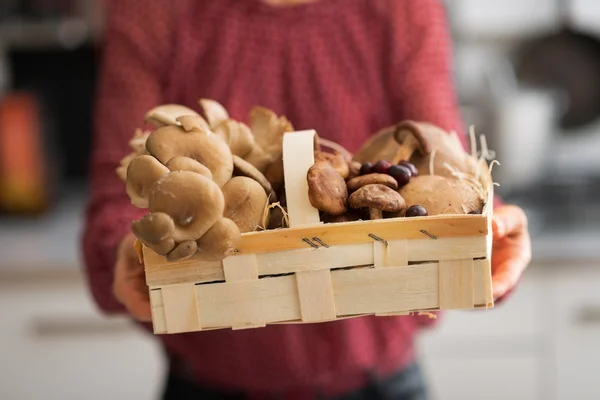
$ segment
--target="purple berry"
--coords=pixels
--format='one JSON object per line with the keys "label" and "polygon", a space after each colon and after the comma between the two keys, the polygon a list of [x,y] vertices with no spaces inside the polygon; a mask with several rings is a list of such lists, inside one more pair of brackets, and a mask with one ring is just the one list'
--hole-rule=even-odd
{"label": "purple berry", "polygon": [[411,163],[407,161],[401,161],[397,164],[407,167],[410,170],[413,177],[417,176],[418,175],[418,171],[416,167]]}
{"label": "purple berry", "polygon": [[391,166],[390,162],[386,160],[380,160],[375,163],[373,167],[372,172],[376,173],[385,174]]}
{"label": "purple berry", "polygon": [[427,210],[422,206],[420,205],[411,205],[406,211],[405,216],[408,217],[428,216]]}
{"label": "purple berry", "polygon": [[369,174],[372,172],[373,168],[373,164],[369,162],[366,162],[362,164],[360,170],[360,175],[364,175]]}
{"label": "purple berry", "polygon": [[394,178],[397,182],[399,187],[406,185],[411,179],[412,175],[410,170],[406,166],[398,165],[393,165],[388,169],[387,174]]}

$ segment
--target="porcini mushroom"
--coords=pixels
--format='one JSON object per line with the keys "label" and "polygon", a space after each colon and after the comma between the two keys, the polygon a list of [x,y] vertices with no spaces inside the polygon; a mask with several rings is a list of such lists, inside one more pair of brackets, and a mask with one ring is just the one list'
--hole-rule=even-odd
{"label": "porcini mushroom", "polygon": [[211,261],[223,259],[235,253],[237,245],[241,239],[241,234],[237,225],[231,220],[227,218],[220,218],[201,238],[196,241],[198,249],[196,254],[202,259]]}
{"label": "porcini mushroom", "polygon": [[132,159],[127,168],[126,181],[126,192],[130,199],[132,204],[139,208],[148,208],[148,198],[150,189],[154,183],[162,177],[169,173],[169,169],[159,162],[157,159],[150,155],[140,155]]}
{"label": "porcini mushroom", "polygon": [[347,210],[347,201],[348,193],[346,183],[332,165],[325,161],[321,161],[313,164],[308,170],[307,177],[309,191],[308,192],[309,200],[312,206],[331,215],[337,215],[344,214]]}
{"label": "porcini mushroom", "polygon": [[243,176],[237,176],[228,181],[223,187],[222,190],[225,201],[225,207],[223,216],[232,220],[239,228],[241,233],[254,231],[259,225],[263,217],[265,208],[267,205],[267,196],[262,186],[256,180]]}
{"label": "porcini mushroom", "polygon": [[175,227],[173,233],[173,238],[177,243],[188,240],[196,240],[206,233],[217,220],[222,217],[224,209],[224,199],[222,191],[215,182],[197,173],[189,171],[171,172],[156,182],[150,190],[149,201],[149,208],[152,213],[162,212],[168,215],[173,219]]}
{"label": "porcini mushroom", "polygon": [[398,188],[398,183],[394,178],[386,174],[372,173],[370,174],[362,175],[349,180],[347,183],[348,188],[350,191],[354,191],[364,186],[372,184],[381,184],[395,190]]}
{"label": "porcini mushroom", "polygon": [[131,227],[132,233],[145,245],[159,254],[164,255],[168,254],[175,246],[175,242],[173,238],[175,227],[173,219],[167,214],[159,212],[146,214],[142,219],[132,222]]}
{"label": "porcini mushroom", "polygon": [[348,164],[345,160],[343,156],[339,154],[335,154],[322,151],[316,151],[314,155],[314,159],[315,163],[321,161],[327,162],[334,167],[335,170],[339,173],[342,178],[346,179],[349,174],[349,169]]}
{"label": "porcini mushroom", "polygon": [[264,175],[256,168],[248,162],[237,156],[233,156],[234,169],[233,174],[237,176],[244,176],[253,179],[261,185],[268,197],[270,202],[277,202],[277,196],[270,183]]}
{"label": "porcini mushroom", "polygon": [[166,167],[171,171],[189,171],[198,173],[208,178],[208,179],[212,179],[212,174],[210,170],[205,166],[197,161],[193,159],[188,157],[179,156],[170,159],[166,164]]}
{"label": "porcini mushroom", "polygon": [[233,169],[233,160],[231,152],[228,146],[221,138],[214,134],[197,131],[185,132],[181,127],[173,126],[164,126],[156,130],[150,134],[146,142],[146,147],[149,153],[156,157],[161,163],[165,164],[174,157],[182,156],[191,158],[206,166],[211,171],[214,182],[220,187],[231,178]]}
{"label": "porcini mushroom", "polygon": [[369,209],[371,220],[382,218],[382,212],[399,212],[405,209],[405,201],[397,192],[387,186],[380,184],[370,184],[362,187],[349,196],[348,202],[349,206],[354,209],[367,208]]}
{"label": "porcini mushroom", "polygon": [[197,112],[185,106],[177,104],[165,104],[153,108],[146,113],[144,121],[153,123],[155,126],[159,127],[169,125],[179,125],[177,118],[187,115],[196,116],[200,116]]}
{"label": "porcini mushroom", "polygon": [[483,205],[483,198],[472,186],[456,179],[449,179],[443,176],[431,175],[423,175],[413,179],[406,185],[399,190],[399,194],[405,199],[407,205],[419,205],[425,208],[429,215],[450,214],[467,214],[474,211],[481,212]]}

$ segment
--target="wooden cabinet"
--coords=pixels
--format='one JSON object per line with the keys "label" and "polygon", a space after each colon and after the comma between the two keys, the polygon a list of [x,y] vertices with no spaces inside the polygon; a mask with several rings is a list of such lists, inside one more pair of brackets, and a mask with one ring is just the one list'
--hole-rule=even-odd
{"label": "wooden cabinet", "polygon": [[103,318],[95,309],[85,286],[80,278],[65,277],[60,279],[20,282],[0,279],[0,325],[2,329],[0,336],[0,399],[34,400],[38,399],[59,400],[81,399],[98,400],[155,399],[163,381],[163,360],[157,344],[149,334],[143,333],[128,321],[123,319]]}

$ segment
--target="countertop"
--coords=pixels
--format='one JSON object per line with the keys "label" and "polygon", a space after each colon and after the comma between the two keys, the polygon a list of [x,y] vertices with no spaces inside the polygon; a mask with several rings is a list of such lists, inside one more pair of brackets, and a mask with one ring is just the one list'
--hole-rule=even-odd
{"label": "countertop", "polygon": [[[80,269],[82,264],[80,240],[83,227],[83,219],[87,197],[82,189],[69,192],[56,206],[53,211],[44,216],[30,219],[0,218],[0,253],[2,257],[0,269],[24,271],[29,270]],[[566,228],[532,232],[533,259],[534,263],[581,262],[600,262],[600,226],[581,229]]]}

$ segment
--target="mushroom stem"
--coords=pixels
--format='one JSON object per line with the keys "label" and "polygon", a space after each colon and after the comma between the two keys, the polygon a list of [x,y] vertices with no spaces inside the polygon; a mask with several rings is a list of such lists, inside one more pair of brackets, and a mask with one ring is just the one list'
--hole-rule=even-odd
{"label": "mushroom stem", "polygon": [[369,209],[370,213],[370,220],[383,219],[382,210],[380,210],[375,208],[371,208]]}

